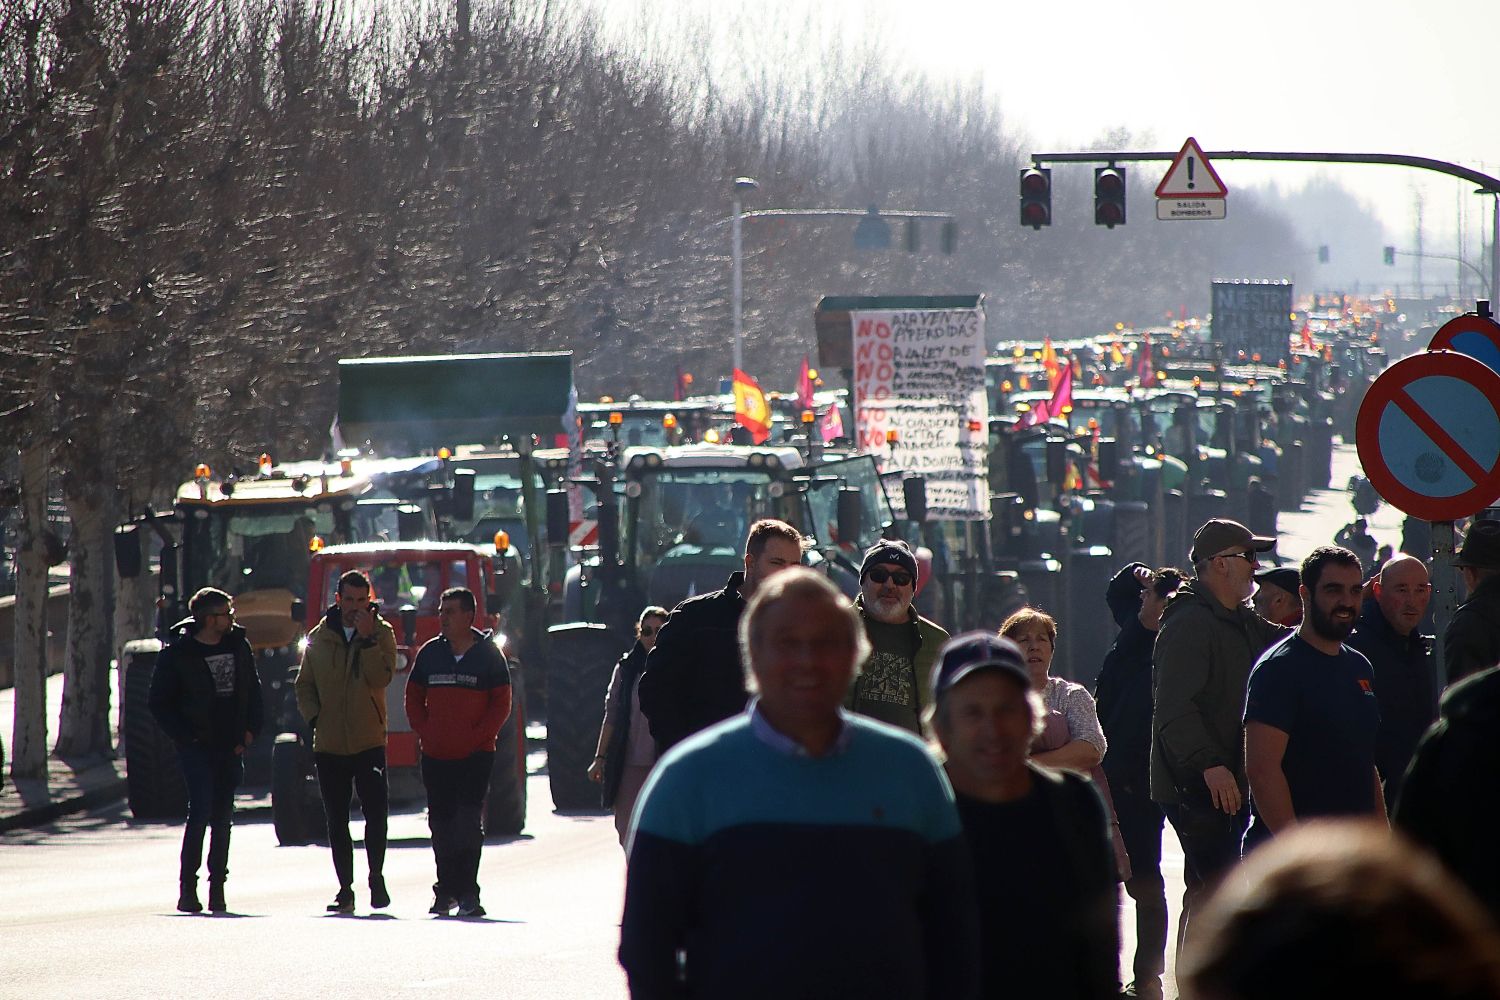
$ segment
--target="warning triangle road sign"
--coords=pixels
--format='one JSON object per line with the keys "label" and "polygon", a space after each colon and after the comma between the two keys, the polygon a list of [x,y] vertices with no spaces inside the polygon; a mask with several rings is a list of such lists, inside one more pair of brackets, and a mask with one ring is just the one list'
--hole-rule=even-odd
{"label": "warning triangle road sign", "polygon": [[1227,197],[1227,189],[1202,151],[1195,138],[1189,137],[1171,165],[1155,192],[1157,199],[1220,199]]}

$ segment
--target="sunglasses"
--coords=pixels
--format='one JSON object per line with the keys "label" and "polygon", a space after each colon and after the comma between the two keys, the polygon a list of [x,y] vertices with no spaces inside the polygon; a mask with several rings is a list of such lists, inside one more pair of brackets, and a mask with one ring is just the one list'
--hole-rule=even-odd
{"label": "sunglasses", "polygon": [[883,584],[890,581],[899,587],[905,587],[911,585],[914,579],[908,572],[888,570],[882,567],[875,567],[868,572],[868,576],[877,584]]}
{"label": "sunglasses", "polygon": [[1226,553],[1217,555],[1213,558],[1238,559],[1243,559],[1247,562],[1253,565],[1257,564],[1258,560],[1256,556],[1253,552],[1241,552],[1237,553]]}
{"label": "sunglasses", "polygon": [[644,625],[640,627],[640,635],[645,637],[654,636],[659,630],[661,626],[646,626]]}

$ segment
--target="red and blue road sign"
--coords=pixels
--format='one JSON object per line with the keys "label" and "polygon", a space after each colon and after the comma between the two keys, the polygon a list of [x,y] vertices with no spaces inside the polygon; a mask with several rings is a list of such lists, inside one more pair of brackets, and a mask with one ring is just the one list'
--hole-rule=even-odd
{"label": "red and blue road sign", "polygon": [[1356,446],[1366,475],[1384,499],[1404,512],[1427,521],[1449,521],[1471,516],[1500,499],[1500,372],[1464,353],[1437,349],[1398,361],[1380,375],[1367,391],[1356,420]]}
{"label": "red and blue road sign", "polygon": [[1496,372],[1500,372],[1500,324],[1489,318],[1470,313],[1458,316],[1446,323],[1437,331],[1429,345],[1428,351],[1449,350],[1475,358]]}

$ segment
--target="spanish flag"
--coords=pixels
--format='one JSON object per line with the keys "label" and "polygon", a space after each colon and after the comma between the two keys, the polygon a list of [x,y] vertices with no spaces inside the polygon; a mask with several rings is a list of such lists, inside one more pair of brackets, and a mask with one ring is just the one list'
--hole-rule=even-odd
{"label": "spanish flag", "polygon": [[735,400],[735,421],[751,432],[753,442],[760,445],[770,437],[771,415],[766,397],[756,380],[741,370],[736,368],[733,373],[732,387]]}
{"label": "spanish flag", "polygon": [[1061,367],[1056,353],[1049,336],[1045,336],[1041,358],[1041,362],[1048,375],[1049,383],[1049,388],[1055,389],[1060,379]]}

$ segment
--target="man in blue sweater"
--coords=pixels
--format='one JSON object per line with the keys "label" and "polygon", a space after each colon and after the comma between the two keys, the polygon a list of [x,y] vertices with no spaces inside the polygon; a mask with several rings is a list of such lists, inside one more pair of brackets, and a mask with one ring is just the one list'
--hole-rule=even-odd
{"label": "man in blue sweater", "polygon": [[798,567],[777,574],[758,587],[741,620],[739,635],[754,700],[747,711],[684,740],[659,762],[642,793],[632,826],[620,953],[633,998],[823,998],[835,996],[944,1000],[974,998],[978,987],[978,931],[971,868],[949,785],[923,744],[907,732],[847,713],[840,706],[869,647],[859,617],[847,599],[821,575]]}

